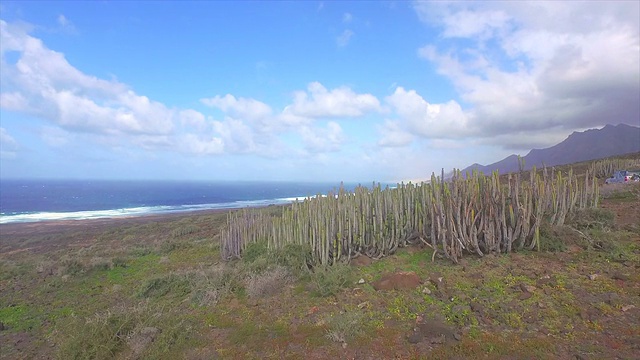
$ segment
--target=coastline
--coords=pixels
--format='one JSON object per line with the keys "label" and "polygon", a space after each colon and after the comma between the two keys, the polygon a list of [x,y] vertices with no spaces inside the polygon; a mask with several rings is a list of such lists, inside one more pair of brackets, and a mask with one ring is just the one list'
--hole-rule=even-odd
{"label": "coastline", "polygon": [[71,234],[82,233],[81,238],[85,240],[94,238],[105,232],[115,229],[146,225],[154,223],[176,222],[186,218],[212,216],[224,214],[243,208],[232,208],[227,209],[211,209],[159,214],[149,214],[113,217],[109,218],[87,219],[52,220],[33,222],[19,222],[0,224],[0,255],[6,255],[17,252],[28,250],[41,253],[71,245],[78,240],[78,236],[64,236]]}

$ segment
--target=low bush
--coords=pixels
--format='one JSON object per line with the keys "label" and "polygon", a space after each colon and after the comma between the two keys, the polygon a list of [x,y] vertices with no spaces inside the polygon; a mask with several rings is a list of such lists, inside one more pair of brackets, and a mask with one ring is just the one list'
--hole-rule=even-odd
{"label": "low bush", "polygon": [[566,239],[562,236],[565,231],[562,231],[562,227],[556,226],[552,226],[548,224],[543,224],[540,228],[539,248],[541,251],[554,252],[561,252],[566,251],[567,247]]}
{"label": "low bush", "polygon": [[272,269],[275,267],[285,267],[290,273],[290,274],[297,277],[309,270],[309,265],[311,262],[311,253],[310,248],[295,244],[288,244],[280,249],[268,249],[266,243],[262,242],[257,242],[248,245],[243,254],[242,261],[248,273],[261,273]]}
{"label": "low bush", "polygon": [[324,297],[335,295],[341,290],[354,282],[354,277],[352,268],[347,265],[341,264],[336,264],[336,265],[325,267],[316,267],[313,272],[309,275],[310,279],[309,283],[312,287],[313,294],[317,296]]}
{"label": "low bush", "polygon": [[345,343],[364,334],[365,330],[365,314],[356,310],[354,311],[346,311],[335,314],[328,315],[325,319],[328,328],[326,334],[327,338],[334,342]]}
{"label": "low bush", "polygon": [[88,318],[76,317],[70,317],[63,326],[63,334],[58,333],[60,346],[58,352],[58,357],[62,359],[112,359],[119,352],[125,348],[128,337],[132,334],[139,322],[140,312],[136,311],[117,310],[104,312]]}
{"label": "low bush", "polygon": [[567,224],[572,226],[579,230],[598,229],[602,230],[605,229],[613,229],[615,226],[615,214],[610,210],[598,208],[579,209],[571,216]]}
{"label": "low bush", "polygon": [[85,269],[84,264],[77,259],[73,258],[66,258],[61,261],[62,269],[62,273],[65,275],[76,275],[81,273],[85,271]]}
{"label": "low bush", "polygon": [[199,231],[198,227],[194,225],[184,225],[178,227],[171,231],[171,236],[174,238],[182,237],[191,234],[195,233]]}
{"label": "low bush", "polygon": [[189,294],[191,291],[191,284],[187,274],[177,274],[173,273],[163,276],[154,278],[145,282],[139,292],[140,297],[145,297],[158,298],[171,293],[172,296],[183,296]]}
{"label": "low bush", "polygon": [[285,267],[277,266],[277,267],[259,274],[251,274],[245,281],[245,289],[246,293],[249,298],[259,298],[272,295],[282,290],[283,287],[293,282],[293,278],[290,273]]}

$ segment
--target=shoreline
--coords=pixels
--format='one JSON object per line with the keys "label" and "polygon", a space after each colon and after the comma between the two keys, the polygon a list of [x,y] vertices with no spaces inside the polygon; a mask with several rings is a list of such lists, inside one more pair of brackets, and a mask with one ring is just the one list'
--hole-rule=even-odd
{"label": "shoreline", "polygon": [[96,238],[101,234],[114,229],[146,225],[152,223],[162,223],[176,221],[186,218],[225,214],[242,208],[232,209],[209,209],[172,213],[137,215],[96,219],[58,220],[31,222],[10,223],[0,224],[0,256],[26,251],[44,253],[72,245],[76,242],[77,234],[82,233],[82,238]]}
{"label": "shoreline", "polygon": [[[0,234],[7,235],[13,228],[30,227],[28,228],[47,227],[61,227],[67,225],[71,227],[79,227],[85,225],[127,225],[137,223],[145,223],[153,221],[162,221],[185,217],[224,213],[232,211],[244,209],[239,207],[237,208],[211,209],[193,210],[177,212],[158,213],[154,213],[134,215],[126,215],[109,217],[105,217],[89,219],[71,219],[51,220],[31,221],[4,223],[0,223]],[[262,207],[250,207],[254,209],[264,208]]]}

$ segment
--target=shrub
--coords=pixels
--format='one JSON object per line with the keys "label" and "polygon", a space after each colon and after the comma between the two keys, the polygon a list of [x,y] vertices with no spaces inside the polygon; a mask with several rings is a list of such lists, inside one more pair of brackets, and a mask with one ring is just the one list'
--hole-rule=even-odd
{"label": "shrub", "polygon": [[621,262],[629,261],[636,262],[640,262],[640,248],[635,244],[624,240],[629,238],[629,233],[622,231],[609,231],[595,230],[591,232],[593,247],[606,253],[606,258],[612,261]]}
{"label": "shrub", "polygon": [[311,275],[310,273],[310,283],[313,289],[313,293],[318,296],[325,297],[334,295],[349,284],[353,283],[353,276],[352,269],[348,265],[340,264],[326,267],[317,267]]}
{"label": "shrub", "polygon": [[80,261],[74,258],[69,258],[62,260],[63,274],[68,275],[75,275],[81,273],[85,271],[84,266]]}
{"label": "shrub", "polygon": [[189,248],[193,246],[193,244],[189,242],[172,240],[168,240],[161,243],[160,247],[159,252],[163,254],[166,254],[176,250]]}
{"label": "shrub", "polygon": [[365,325],[365,317],[363,313],[358,311],[345,311],[338,314],[330,314],[325,320],[328,327],[326,337],[335,342],[345,343],[363,334]]}
{"label": "shrub", "polygon": [[72,317],[64,326],[64,337],[61,338],[59,350],[59,358],[68,359],[111,359],[117,353],[125,347],[127,338],[134,330],[139,321],[137,312],[119,311],[108,311],[89,318]]}
{"label": "shrub", "polygon": [[89,269],[94,270],[109,270],[112,266],[112,264],[110,260],[103,258],[99,257],[95,257],[90,259],[89,265]]}
{"label": "shrub", "polygon": [[127,266],[127,259],[122,257],[116,257],[111,260],[113,268],[119,267],[126,268]]}
{"label": "shrub", "polygon": [[268,296],[274,294],[280,290],[285,286],[291,283],[293,279],[288,270],[283,267],[279,266],[260,274],[253,274],[248,277],[245,282],[245,287],[246,293],[249,298],[258,298]]}
{"label": "shrub", "polygon": [[164,296],[170,293],[175,296],[183,296],[191,292],[191,286],[187,275],[169,274],[169,275],[158,277],[147,281],[142,287],[139,293],[140,297],[154,297],[156,298]]}
{"label": "shrub", "polygon": [[559,234],[558,228],[547,224],[543,224],[540,229],[540,237],[539,241],[540,245],[540,250],[550,252],[561,252],[566,251],[567,247],[565,242]]}
{"label": "shrub", "polygon": [[207,306],[217,304],[220,299],[233,292],[241,289],[242,281],[241,282],[242,273],[226,266],[224,267],[215,267],[206,271],[202,270],[192,274],[190,280],[192,292],[191,301],[198,306]]}
{"label": "shrub", "polygon": [[308,270],[311,262],[311,253],[310,248],[301,245],[293,244],[288,244],[279,249],[268,249],[266,243],[262,242],[258,242],[249,244],[243,253],[242,261],[249,272],[254,273],[261,273],[278,266],[283,267],[288,269],[291,275],[298,275],[303,271]]}
{"label": "shrub", "polygon": [[261,257],[265,257],[268,251],[266,242],[254,242],[249,244],[248,244],[243,253],[242,258],[244,262],[250,263],[254,262]]}
{"label": "shrub", "polygon": [[580,230],[593,229],[612,229],[615,225],[615,215],[611,210],[596,208],[579,209],[572,215],[568,223],[569,224]]}
{"label": "shrub", "polygon": [[175,238],[176,238],[184,236],[195,233],[199,231],[198,227],[194,225],[186,225],[178,227],[173,230],[172,229],[171,236]]}
{"label": "shrub", "polygon": [[305,246],[296,244],[286,244],[284,248],[273,251],[269,254],[275,264],[281,266],[288,268],[295,272],[298,272],[302,270],[308,270],[312,260],[311,250],[309,246]]}

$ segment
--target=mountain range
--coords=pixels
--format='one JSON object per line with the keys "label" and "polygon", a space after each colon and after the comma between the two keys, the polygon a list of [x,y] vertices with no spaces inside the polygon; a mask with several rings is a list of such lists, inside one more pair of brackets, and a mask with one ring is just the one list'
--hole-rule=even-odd
{"label": "mountain range", "polygon": [[[640,127],[623,124],[617,125],[607,125],[600,129],[592,129],[581,132],[573,132],[568,138],[556,145],[542,149],[534,149],[524,156],[525,164],[525,169],[531,169],[534,165],[538,168],[544,165],[549,166],[561,165],[636,152],[640,152]],[[475,170],[487,174],[497,170],[502,174],[519,170],[518,156],[514,154],[492,164],[484,166],[476,163],[462,170],[462,173],[471,172]]]}

